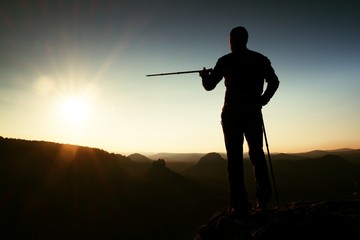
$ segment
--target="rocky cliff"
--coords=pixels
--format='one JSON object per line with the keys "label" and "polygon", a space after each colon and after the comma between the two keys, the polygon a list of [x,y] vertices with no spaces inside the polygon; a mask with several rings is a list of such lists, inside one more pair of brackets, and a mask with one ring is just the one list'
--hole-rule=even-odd
{"label": "rocky cliff", "polygon": [[360,200],[344,200],[341,201],[303,202],[294,202],[277,208],[265,210],[253,210],[248,219],[244,221],[240,221],[229,218],[226,213],[226,208],[221,209],[210,219],[208,223],[200,228],[194,240],[255,240],[288,239],[296,240],[305,239],[353,239],[360,239]]}

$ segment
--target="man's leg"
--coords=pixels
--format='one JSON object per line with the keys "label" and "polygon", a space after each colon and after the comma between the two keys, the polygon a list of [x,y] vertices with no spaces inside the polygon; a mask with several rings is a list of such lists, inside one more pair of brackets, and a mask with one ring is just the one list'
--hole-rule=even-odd
{"label": "man's leg", "polygon": [[248,209],[248,197],[245,185],[244,178],[243,155],[243,144],[244,140],[242,128],[237,120],[233,118],[230,118],[227,114],[223,114],[222,120],[222,124],[224,136],[225,144],[227,152],[228,164],[228,170],[230,201],[230,205],[242,213],[247,213]]}

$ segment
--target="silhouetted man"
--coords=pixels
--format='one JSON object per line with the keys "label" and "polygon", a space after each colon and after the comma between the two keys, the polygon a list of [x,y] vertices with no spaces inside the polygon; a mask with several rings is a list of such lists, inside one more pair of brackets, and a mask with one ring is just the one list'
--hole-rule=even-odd
{"label": "silhouetted man", "polygon": [[[250,159],[252,163],[256,182],[256,208],[266,208],[268,202],[271,198],[272,191],[265,157],[263,149],[262,107],[268,103],[276,91],[279,85],[279,80],[268,58],[259,53],[252,51],[247,48],[248,33],[246,29],[240,26],[231,30],[230,35],[230,43],[231,53],[219,58],[212,72],[204,68],[200,74],[203,86],[208,91],[213,90],[220,81],[224,78],[226,89],[225,99],[221,117],[228,162],[228,172],[230,196],[230,201],[229,214],[235,217],[244,217],[248,214],[249,208],[247,191],[245,187],[243,161],[243,151],[244,135],[248,144]],[[265,80],[267,83],[265,91],[263,91]]]}

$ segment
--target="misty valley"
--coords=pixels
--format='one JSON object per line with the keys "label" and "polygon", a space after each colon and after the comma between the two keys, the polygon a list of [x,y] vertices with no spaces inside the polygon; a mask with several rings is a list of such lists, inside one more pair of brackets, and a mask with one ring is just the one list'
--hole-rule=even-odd
{"label": "misty valley", "polygon": [[[33,141],[0,137],[0,203],[1,233],[2,239],[158,239],[193,239],[199,227],[208,221],[214,212],[228,204],[227,164],[225,155],[217,153],[199,154],[160,154],[149,156],[134,154],[127,156],[108,152],[100,149],[41,141]],[[311,201],[353,199],[359,198],[360,190],[360,150],[343,149],[331,151],[317,151],[295,154],[274,153],[271,157],[280,204],[298,201]],[[246,182],[250,197],[254,196],[255,188],[252,173],[252,167],[249,159],[245,159]],[[273,199],[271,204],[274,208],[277,202]]]}

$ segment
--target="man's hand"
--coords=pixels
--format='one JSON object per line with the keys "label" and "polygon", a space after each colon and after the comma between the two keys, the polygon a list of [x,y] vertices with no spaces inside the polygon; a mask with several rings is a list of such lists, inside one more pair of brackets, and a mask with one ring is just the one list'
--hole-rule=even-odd
{"label": "man's hand", "polygon": [[217,84],[221,79],[218,81],[212,77],[214,76],[209,73],[212,73],[213,69],[207,69],[204,67],[202,71],[199,72],[199,74],[202,80],[202,84],[205,89],[205,90],[209,91],[213,90],[216,86]]}
{"label": "man's hand", "polygon": [[271,99],[265,96],[263,94],[260,99],[260,104],[263,106],[267,105],[270,100]]}
{"label": "man's hand", "polygon": [[204,67],[202,71],[199,72],[199,76],[204,79],[205,77],[206,79],[209,75],[212,69],[207,69]]}

